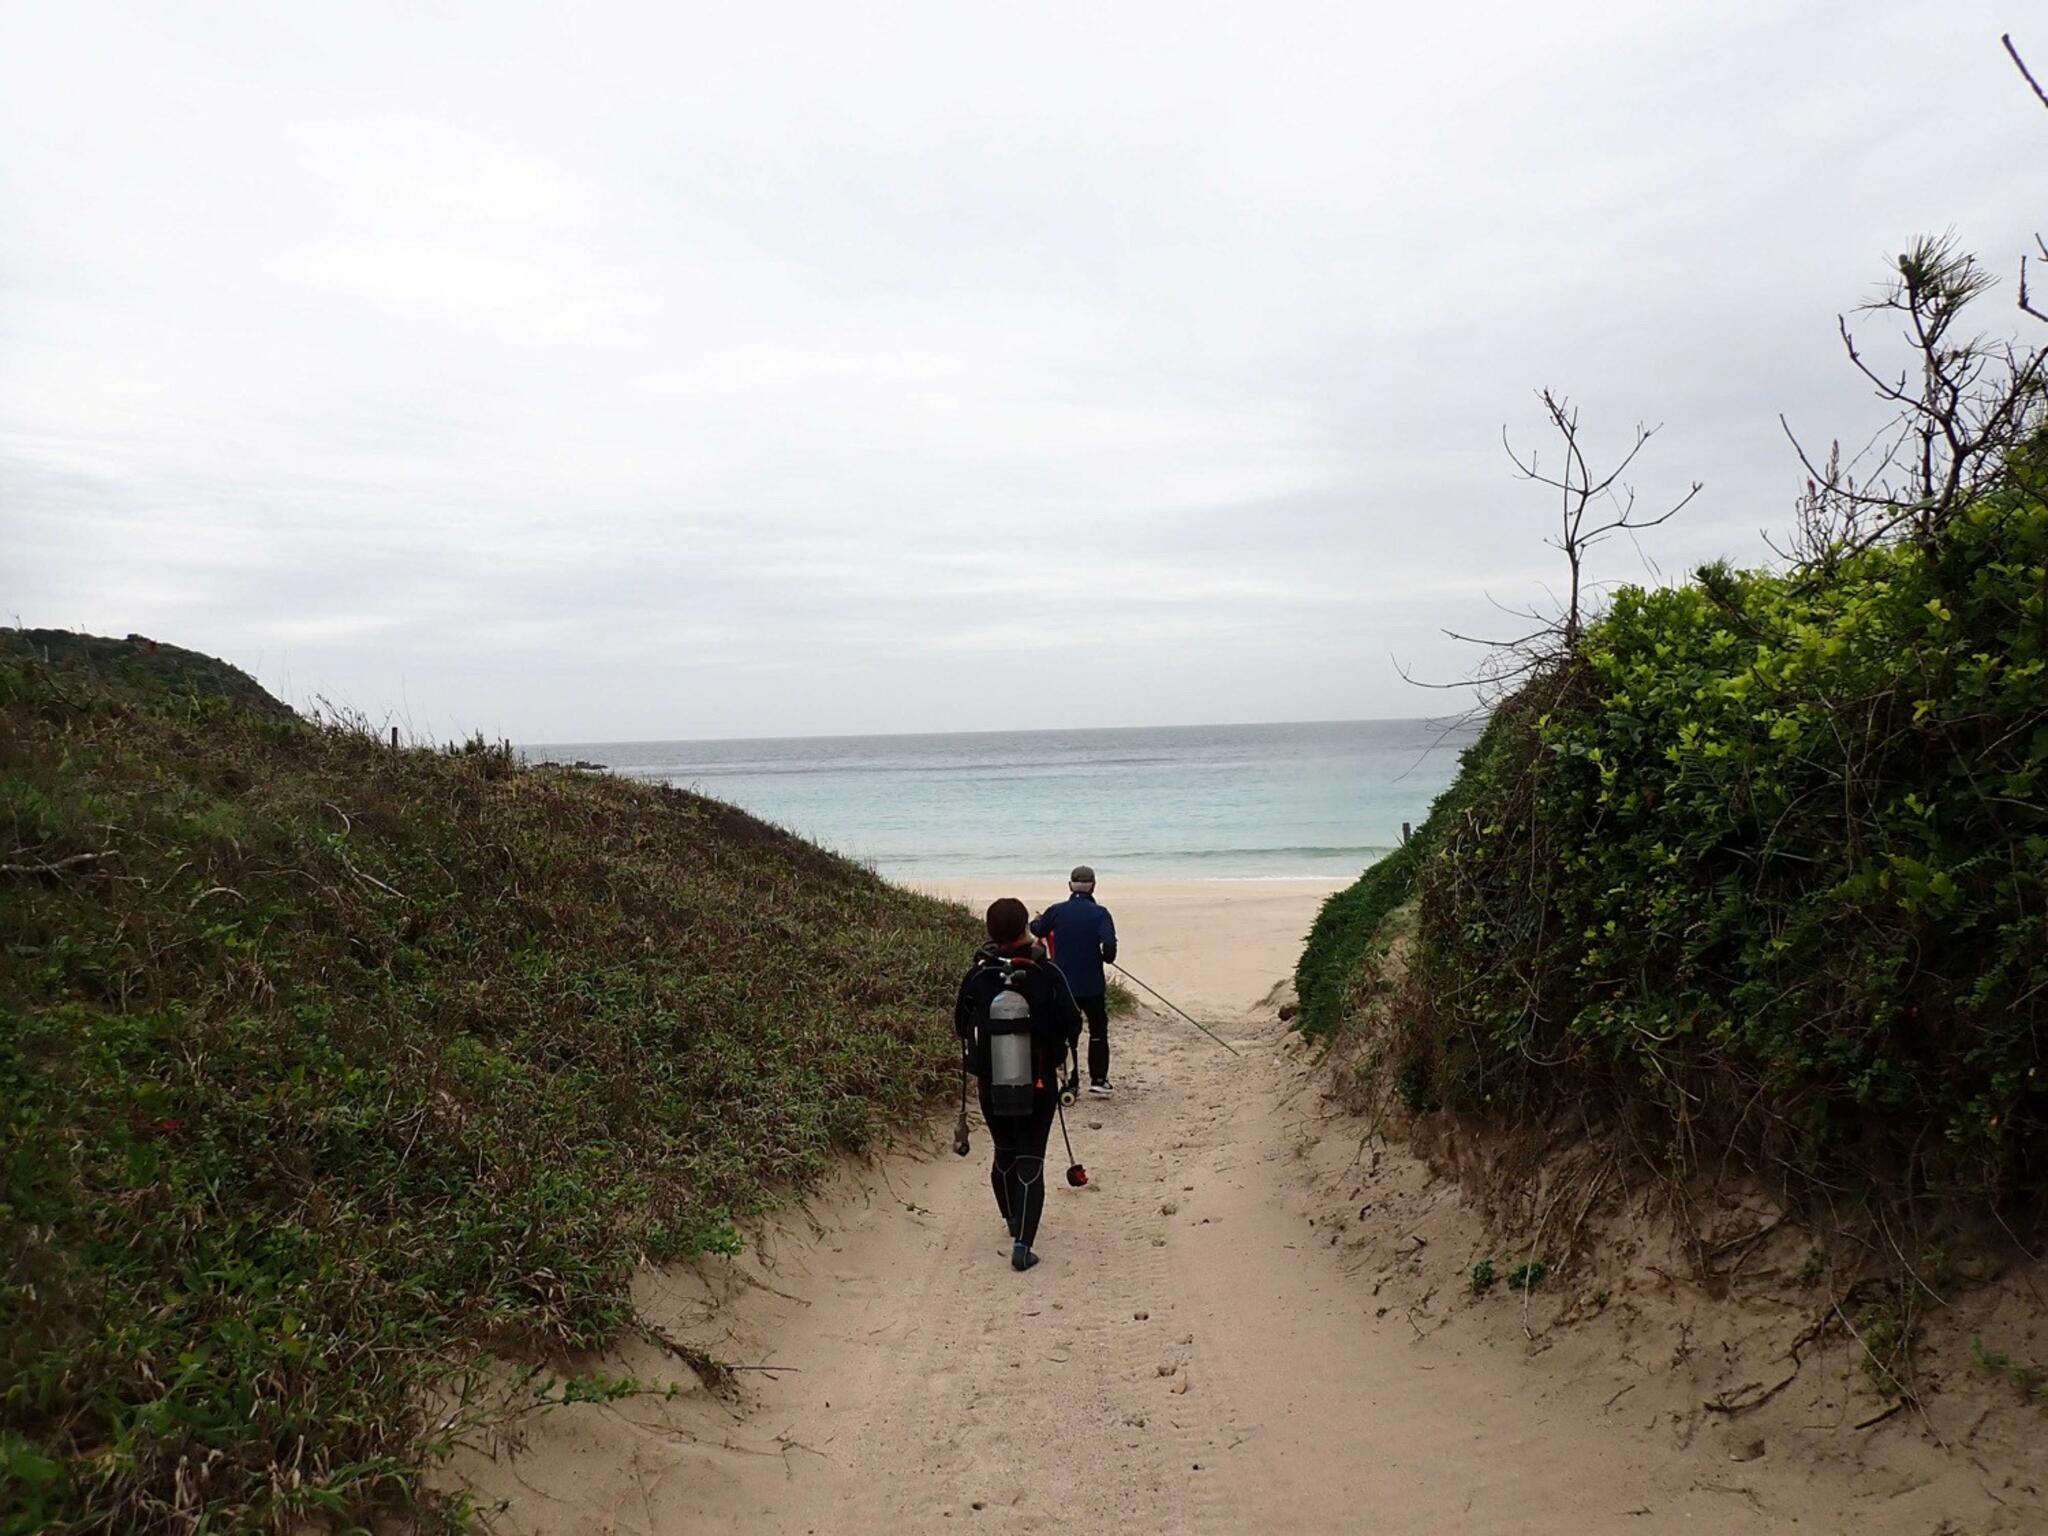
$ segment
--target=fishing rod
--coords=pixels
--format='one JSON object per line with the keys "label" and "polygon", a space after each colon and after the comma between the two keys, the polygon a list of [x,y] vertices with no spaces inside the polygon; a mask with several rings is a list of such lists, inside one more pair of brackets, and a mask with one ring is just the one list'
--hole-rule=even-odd
{"label": "fishing rod", "polygon": [[1214,1031],[1194,1018],[1184,1010],[1128,971],[1119,963],[1110,961],[1111,966],[1123,977],[1169,1008],[1236,1057],[1242,1054]]}

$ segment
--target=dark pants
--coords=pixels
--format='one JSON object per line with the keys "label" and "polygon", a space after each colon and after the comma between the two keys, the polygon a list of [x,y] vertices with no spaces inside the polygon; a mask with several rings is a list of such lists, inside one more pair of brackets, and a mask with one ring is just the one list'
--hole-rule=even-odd
{"label": "dark pants", "polygon": [[1076,1004],[1087,1020],[1089,1029],[1088,1069],[1091,1082],[1099,1084],[1109,1082],[1110,1055],[1108,1036],[1108,1016],[1105,995],[1075,998]]}
{"label": "dark pants", "polygon": [[1047,1091],[1034,1095],[1032,1108],[1028,1114],[1000,1115],[992,1113],[988,1087],[982,1083],[979,1092],[980,1107],[994,1147],[991,1180],[998,1208],[1008,1224],[1013,1239],[1029,1247],[1034,1242],[1045,1200],[1045,1153],[1057,1105],[1056,1095]]}

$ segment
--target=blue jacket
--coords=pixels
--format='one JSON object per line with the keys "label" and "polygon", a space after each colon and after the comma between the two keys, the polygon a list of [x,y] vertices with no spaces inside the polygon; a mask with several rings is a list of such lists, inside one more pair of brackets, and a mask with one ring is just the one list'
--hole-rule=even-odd
{"label": "blue jacket", "polygon": [[1096,903],[1092,894],[1075,894],[1048,909],[1029,924],[1033,935],[1049,939],[1052,957],[1076,999],[1104,997],[1107,986],[1104,964],[1116,960],[1117,941],[1111,913]]}

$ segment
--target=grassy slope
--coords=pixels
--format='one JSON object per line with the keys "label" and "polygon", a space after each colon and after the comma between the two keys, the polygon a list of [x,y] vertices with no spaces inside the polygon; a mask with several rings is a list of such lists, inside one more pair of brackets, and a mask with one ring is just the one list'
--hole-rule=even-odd
{"label": "grassy slope", "polygon": [[481,1345],[535,1349],[596,1344],[632,1323],[626,1285],[633,1265],[731,1241],[729,1224],[927,1101],[955,1062],[942,1014],[976,929],[961,910],[917,897],[729,808],[695,796],[563,771],[518,771],[495,753],[394,752],[362,736],[308,725],[213,673],[106,676],[83,646],[51,670],[16,631],[0,643],[0,1275],[0,1531],[284,1528],[305,1512],[351,1513],[409,1497],[431,1444],[418,1410],[426,1388],[456,1386]]}
{"label": "grassy slope", "polygon": [[1295,979],[1300,1008],[1296,1027],[1310,1035],[1324,1035],[1340,1027],[1353,1012],[1368,958],[1383,948],[1382,924],[1389,915],[1412,897],[1421,863],[1442,840],[1466,799],[1464,787],[1476,775],[1477,766],[1498,752],[1508,724],[1505,715],[1496,717],[1460,755],[1460,771],[1452,784],[1434,800],[1424,821],[1405,844],[1369,866],[1353,884],[1331,895],[1320,909],[1296,966]]}
{"label": "grassy slope", "polygon": [[257,713],[276,718],[287,718],[293,712],[243,671],[219,659],[137,635],[120,640],[59,630],[28,629],[0,631],[5,650],[45,662],[56,679],[71,677],[98,694],[134,702],[159,702],[178,697],[226,699]]}
{"label": "grassy slope", "polygon": [[1322,904],[1296,967],[1295,979],[1300,1008],[1295,1027],[1310,1035],[1324,1035],[1341,1026],[1353,1008],[1353,991],[1386,917],[1412,894],[1416,854],[1412,842],[1375,861],[1353,884],[1333,894]]}

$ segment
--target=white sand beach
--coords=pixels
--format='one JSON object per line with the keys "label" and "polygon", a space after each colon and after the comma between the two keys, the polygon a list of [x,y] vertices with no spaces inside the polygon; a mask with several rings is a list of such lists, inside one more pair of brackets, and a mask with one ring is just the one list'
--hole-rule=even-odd
{"label": "white sand beach", "polygon": [[[1120,964],[1185,1008],[1236,1014],[1251,1009],[1291,972],[1322,901],[1349,881],[1323,877],[1240,879],[1115,879],[1106,872],[1097,889],[1098,900],[1112,912],[1118,930]],[[1035,913],[1065,896],[1065,871],[1039,876],[972,876],[911,882],[916,889],[965,902],[979,912],[1000,896],[1017,896]]]}

